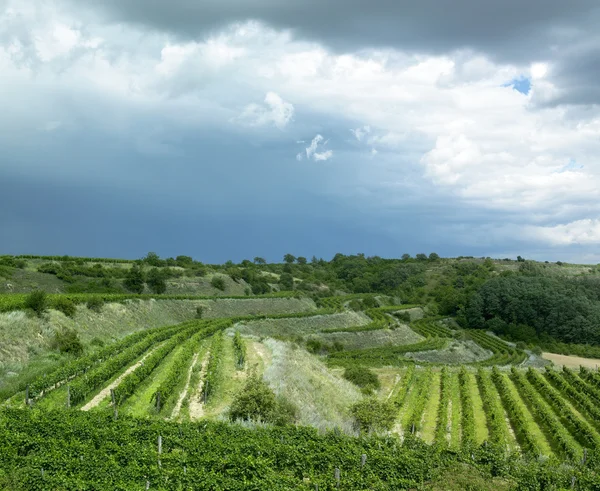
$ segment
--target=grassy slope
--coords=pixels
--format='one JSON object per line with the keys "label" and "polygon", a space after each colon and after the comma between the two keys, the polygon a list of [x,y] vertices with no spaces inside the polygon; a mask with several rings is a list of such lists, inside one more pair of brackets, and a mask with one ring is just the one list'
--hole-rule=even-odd
{"label": "grassy slope", "polygon": [[300,335],[305,335],[317,332],[323,329],[342,328],[367,324],[371,321],[367,316],[361,313],[352,312],[351,311],[327,315],[321,315],[309,317],[282,319],[268,319],[237,324],[236,328],[242,335],[251,335],[268,337],[272,336],[293,338]]}
{"label": "grassy slope", "polygon": [[339,342],[348,350],[384,346],[391,344],[396,345],[402,345],[418,343],[424,338],[417,334],[405,325],[400,325],[394,330],[385,329],[370,331],[325,333],[309,336],[312,338],[318,338],[328,343]]}
{"label": "grassy slope", "polygon": [[352,419],[349,414],[349,407],[362,397],[356,386],[330,370],[321,360],[303,349],[296,347],[292,344],[269,339],[264,342],[272,354],[272,363],[265,369],[264,378],[274,390],[276,394],[281,394],[298,407],[299,424],[314,426],[321,429],[338,427],[349,433],[353,433]]}

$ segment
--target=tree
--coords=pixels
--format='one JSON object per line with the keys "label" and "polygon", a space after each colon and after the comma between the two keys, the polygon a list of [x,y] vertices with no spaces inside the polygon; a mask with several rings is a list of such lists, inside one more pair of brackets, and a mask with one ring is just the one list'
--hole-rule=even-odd
{"label": "tree", "polygon": [[279,283],[281,287],[282,290],[292,290],[294,285],[294,280],[292,275],[288,273],[282,273],[280,276]]}
{"label": "tree", "polygon": [[407,253],[406,253],[402,255],[401,258],[403,261],[407,261],[411,259],[411,255]]}
{"label": "tree", "polygon": [[429,261],[436,261],[440,259],[440,257],[437,253],[433,252],[429,254]]}
{"label": "tree", "polygon": [[277,398],[272,390],[264,381],[254,374],[248,380],[243,388],[235,398],[230,406],[229,415],[230,420],[261,421],[278,425],[283,425],[293,423],[296,418],[296,408],[283,398]]}
{"label": "tree", "polygon": [[46,292],[42,290],[34,290],[26,297],[25,302],[25,307],[32,309],[39,317],[46,311],[48,302]]}
{"label": "tree", "polygon": [[285,254],[284,257],[284,262],[291,264],[295,262],[296,258],[294,255],[290,254]]}
{"label": "tree", "polygon": [[211,284],[213,287],[222,291],[225,291],[226,286],[225,282],[223,278],[219,276],[214,276],[211,280]]}
{"label": "tree", "polygon": [[134,293],[141,294],[144,290],[144,277],[142,269],[135,263],[128,272],[124,281],[124,286],[130,291]]}
{"label": "tree", "polygon": [[307,258],[305,257],[299,256],[297,259],[297,263],[301,265],[306,265],[307,263]]}
{"label": "tree", "polygon": [[148,274],[147,283],[152,292],[158,294],[162,294],[166,292],[167,286],[164,273],[157,268],[153,268]]}
{"label": "tree", "polygon": [[428,259],[427,255],[423,253],[420,253],[416,255],[416,259],[419,261],[426,261]]}
{"label": "tree", "polygon": [[266,264],[266,260],[263,258],[258,256],[254,258],[254,263],[258,265],[264,265]]}
{"label": "tree", "polygon": [[519,255],[518,257],[517,255],[517,261],[520,262],[525,262],[525,259]]}
{"label": "tree", "polygon": [[146,256],[142,259],[143,261],[144,262],[152,266],[161,266],[162,262],[158,254],[154,252],[148,252]]}

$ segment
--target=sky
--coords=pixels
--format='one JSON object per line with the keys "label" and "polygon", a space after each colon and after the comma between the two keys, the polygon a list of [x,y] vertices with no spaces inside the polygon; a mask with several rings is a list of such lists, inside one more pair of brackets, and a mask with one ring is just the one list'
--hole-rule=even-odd
{"label": "sky", "polygon": [[152,250],[163,257],[185,254],[207,263],[258,257],[279,262],[285,253],[330,258],[337,253],[399,257],[405,253],[504,257],[597,264],[600,260],[600,5],[596,0],[505,0],[500,2],[425,0],[326,0],[202,0],[0,0],[0,254],[53,254],[137,258]]}

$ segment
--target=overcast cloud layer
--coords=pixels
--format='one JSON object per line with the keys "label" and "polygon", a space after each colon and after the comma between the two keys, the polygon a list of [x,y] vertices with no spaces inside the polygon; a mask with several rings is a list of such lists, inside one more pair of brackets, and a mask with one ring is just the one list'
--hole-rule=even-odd
{"label": "overcast cloud layer", "polygon": [[204,261],[237,260],[259,254],[278,261],[285,252],[328,257],[337,252],[390,256],[434,250],[443,255],[527,256],[540,259],[599,262],[600,124],[600,8],[592,1],[479,2],[474,0],[421,2],[373,1],[288,2],[265,0],[251,3],[227,0],[199,2],[188,0],[33,1],[0,0],[0,158],[2,253],[63,253],[136,257],[152,249],[163,255],[190,254]]}

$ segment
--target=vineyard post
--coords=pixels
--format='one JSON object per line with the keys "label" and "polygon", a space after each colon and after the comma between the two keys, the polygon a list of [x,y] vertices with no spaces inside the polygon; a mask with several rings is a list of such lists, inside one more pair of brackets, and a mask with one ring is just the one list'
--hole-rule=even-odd
{"label": "vineyard post", "polygon": [[66,405],[67,409],[70,409],[71,405],[71,400],[70,387],[71,386],[67,385],[67,400]]}
{"label": "vineyard post", "polygon": [[361,457],[361,467],[364,467],[365,466],[367,457],[366,454],[362,454]]}
{"label": "vineyard post", "polygon": [[157,392],[157,397],[156,408],[157,412],[160,412],[160,392]]}
{"label": "vineyard post", "polygon": [[26,407],[29,406],[29,385],[27,385],[26,388],[25,401]]}
{"label": "vineyard post", "polygon": [[582,463],[583,464],[585,465],[587,461],[587,455],[588,451],[587,448],[584,448],[583,454]]}
{"label": "vineyard post", "polygon": [[115,393],[114,389],[110,389],[111,399],[113,407],[115,407],[116,404]]}
{"label": "vineyard post", "polygon": [[205,383],[204,394],[204,403],[205,405],[207,401],[207,397],[209,382],[207,379]]}
{"label": "vineyard post", "polygon": [[340,469],[336,467],[335,470],[336,487],[339,488],[340,484]]}
{"label": "vineyard post", "polygon": [[144,489],[149,490],[150,488],[150,482],[148,479],[146,482],[146,488]]}
{"label": "vineyard post", "polygon": [[160,456],[162,453],[162,437],[160,434],[158,437],[158,463],[159,467],[162,467],[161,462]]}

